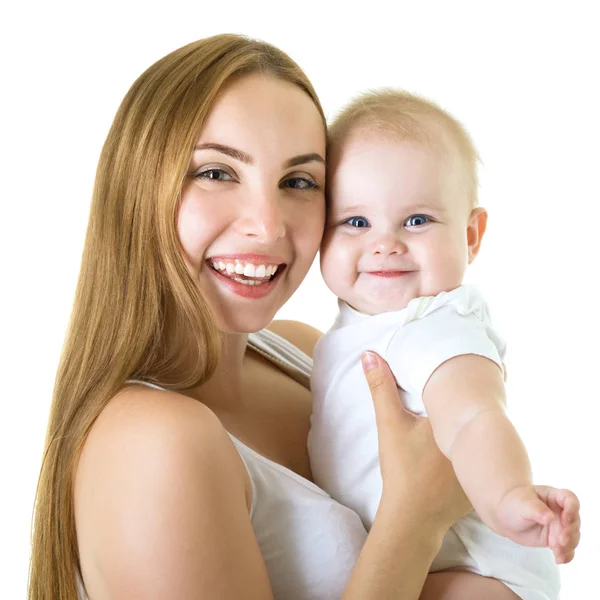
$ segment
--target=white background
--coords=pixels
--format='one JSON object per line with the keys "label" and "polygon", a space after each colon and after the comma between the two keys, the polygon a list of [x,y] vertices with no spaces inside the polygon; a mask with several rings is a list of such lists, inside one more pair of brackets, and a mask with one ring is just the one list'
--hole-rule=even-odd
{"label": "white background", "polygon": [[[264,39],[287,51],[311,77],[329,117],[354,94],[369,87],[399,86],[432,98],[466,124],[482,156],[481,199],[491,216],[482,251],[467,277],[486,293],[496,324],[508,342],[509,402],[512,416],[530,451],[536,481],[575,489],[582,501],[583,535],[575,562],[562,568],[563,600],[600,597],[595,569],[600,558],[598,403],[600,328],[598,297],[600,170],[599,20],[592,13],[593,2],[389,2],[370,0],[364,3],[225,1],[165,2],[158,4],[130,2],[108,3],[22,2],[19,9],[4,9],[0,19],[1,95],[0,259],[2,263],[0,450],[0,599],[24,598],[28,563],[30,519],[54,377],[76,282],[96,164],[102,144],[119,103],[134,79],[157,58],[190,41],[220,32],[237,32]],[[336,306],[314,268],[300,290],[279,315],[328,328]]]}

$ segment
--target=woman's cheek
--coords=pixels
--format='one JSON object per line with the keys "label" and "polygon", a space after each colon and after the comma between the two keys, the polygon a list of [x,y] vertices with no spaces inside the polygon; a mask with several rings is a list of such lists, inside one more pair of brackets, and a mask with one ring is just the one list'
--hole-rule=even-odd
{"label": "woman's cheek", "polygon": [[207,210],[200,198],[190,195],[184,196],[180,205],[177,220],[177,233],[187,261],[197,270],[201,268],[205,254],[210,245],[218,238],[223,228],[222,220],[213,211]]}
{"label": "woman's cheek", "polygon": [[199,241],[202,237],[202,226],[189,202],[183,201],[179,210],[177,222],[177,230],[180,242],[187,260],[195,266],[201,254]]}

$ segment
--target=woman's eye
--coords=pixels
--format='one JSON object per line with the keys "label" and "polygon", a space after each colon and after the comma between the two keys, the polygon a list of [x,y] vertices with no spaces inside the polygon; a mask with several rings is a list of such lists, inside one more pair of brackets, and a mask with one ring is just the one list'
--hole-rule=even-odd
{"label": "woman's eye", "polygon": [[362,228],[369,227],[369,223],[366,218],[362,217],[353,217],[344,222],[348,225],[355,228]]}
{"label": "woman's eye", "polygon": [[309,179],[300,177],[294,177],[287,179],[283,182],[283,186],[292,189],[319,189],[319,186],[313,181]]}
{"label": "woman's eye", "polygon": [[228,173],[221,169],[215,168],[211,168],[203,171],[198,172],[195,176],[195,178],[200,179],[205,179],[217,181],[233,181],[233,177]]}
{"label": "woman's eye", "polygon": [[431,221],[427,216],[421,215],[411,215],[405,222],[405,227],[418,227],[426,224]]}

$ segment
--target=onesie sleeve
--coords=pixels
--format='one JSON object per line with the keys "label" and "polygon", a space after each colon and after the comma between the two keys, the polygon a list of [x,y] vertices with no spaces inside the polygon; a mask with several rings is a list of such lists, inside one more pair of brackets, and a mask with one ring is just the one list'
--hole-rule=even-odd
{"label": "onesie sleeve", "polygon": [[427,382],[433,373],[441,364],[454,357],[462,355],[473,354],[485,357],[493,361],[503,370],[504,343],[492,328],[485,303],[481,300],[466,302],[449,302],[415,318],[395,331],[387,347],[386,358],[400,387],[410,394],[421,396]]}

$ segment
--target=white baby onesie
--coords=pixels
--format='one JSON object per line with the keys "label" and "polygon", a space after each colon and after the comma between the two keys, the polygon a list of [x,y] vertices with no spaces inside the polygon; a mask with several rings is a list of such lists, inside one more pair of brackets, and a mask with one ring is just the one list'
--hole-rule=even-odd
{"label": "white baby onesie", "polygon": [[[360,313],[339,300],[340,312],[332,328],[316,345],[313,356],[314,364],[311,380],[313,411],[308,445],[314,481],[334,498],[359,513],[366,527],[370,530],[380,499],[382,486],[378,457],[377,431],[372,401],[360,361],[361,354],[366,350],[374,350],[388,362],[400,388],[402,399],[408,409],[417,414],[426,415],[421,393],[432,373],[448,359],[465,354],[481,355],[493,361],[502,369],[505,344],[492,327],[487,305],[474,286],[464,285],[454,290],[432,297],[416,298],[404,309],[371,316]],[[523,600],[557,600],[560,587],[558,572],[550,549],[524,547],[492,532],[473,512],[453,526],[445,537],[442,547],[431,568],[431,572],[455,568],[464,569],[501,580]]]}

